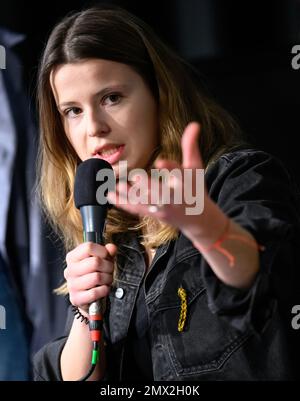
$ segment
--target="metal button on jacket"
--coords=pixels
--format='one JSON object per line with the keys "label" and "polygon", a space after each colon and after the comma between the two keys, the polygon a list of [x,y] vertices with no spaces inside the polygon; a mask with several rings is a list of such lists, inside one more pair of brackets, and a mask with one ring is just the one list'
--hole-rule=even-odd
{"label": "metal button on jacket", "polygon": [[115,297],[119,299],[123,298],[124,294],[124,289],[120,287],[118,288],[117,288],[115,293]]}

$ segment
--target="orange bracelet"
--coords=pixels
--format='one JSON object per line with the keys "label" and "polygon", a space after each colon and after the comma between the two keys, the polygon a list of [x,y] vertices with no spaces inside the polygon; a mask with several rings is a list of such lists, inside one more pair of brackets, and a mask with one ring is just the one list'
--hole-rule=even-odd
{"label": "orange bracelet", "polygon": [[226,257],[229,261],[229,266],[234,268],[235,262],[236,257],[220,245],[226,240],[229,239],[235,239],[245,243],[250,246],[258,250],[264,251],[265,247],[258,244],[255,240],[251,240],[239,234],[229,234],[230,222],[230,218],[227,218],[226,225],[224,231],[218,239],[212,244],[208,246],[202,246],[197,245],[197,247],[201,253],[205,253],[211,251],[212,249],[216,249]]}

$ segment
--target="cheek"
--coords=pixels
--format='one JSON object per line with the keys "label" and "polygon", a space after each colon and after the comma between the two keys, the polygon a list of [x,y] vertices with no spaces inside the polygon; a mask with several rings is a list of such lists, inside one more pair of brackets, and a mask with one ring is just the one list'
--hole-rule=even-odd
{"label": "cheek", "polygon": [[85,153],[86,149],[85,142],[83,137],[80,133],[73,130],[67,130],[69,131],[65,131],[67,136],[68,140],[78,156],[81,160],[85,157]]}
{"label": "cheek", "polygon": [[158,117],[156,109],[151,103],[148,108],[146,105],[137,108],[132,112],[128,113],[129,117],[127,126],[130,128],[131,132],[135,133],[134,137],[136,142],[137,142],[143,147],[155,146],[158,142]]}
{"label": "cheek", "polygon": [[159,141],[158,136],[158,126],[157,115],[156,113],[151,114],[153,115],[150,114],[148,119],[144,122],[146,128],[145,131],[145,136],[147,136],[143,139],[147,142],[148,146],[157,146]]}

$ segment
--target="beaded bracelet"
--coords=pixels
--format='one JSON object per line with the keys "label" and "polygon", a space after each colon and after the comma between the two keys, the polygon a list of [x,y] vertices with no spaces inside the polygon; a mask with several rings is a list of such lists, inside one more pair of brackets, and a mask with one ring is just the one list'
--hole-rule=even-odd
{"label": "beaded bracelet", "polygon": [[86,317],[80,312],[78,307],[73,305],[72,306],[72,311],[73,313],[76,318],[77,319],[81,319],[81,322],[85,322],[85,324],[89,325],[89,319]]}

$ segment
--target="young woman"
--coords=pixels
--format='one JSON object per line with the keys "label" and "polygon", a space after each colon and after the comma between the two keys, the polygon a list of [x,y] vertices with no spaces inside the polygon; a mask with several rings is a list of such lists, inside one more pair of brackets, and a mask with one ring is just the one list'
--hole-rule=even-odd
{"label": "young woman", "polygon": [[[87,316],[88,304],[105,297],[107,306],[104,318],[104,339],[100,348],[101,357],[90,380],[269,380],[291,379],[296,375],[292,358],[296,350],[292,349],[291,308],[297,298],[296,242],[299,232],[298,198],[289,176],[279,161],[268,154],[245,146],[236,123],[202,91],[193,69],[166,47],[144,23],[126,11],[116,8],[92,8],[67,17],[54,28],[47,43],[39,70],[38,91],[41,131],[40,162],[40,187],[43,204],[51,221],[63,236],[67,250],[65,275],[66,283],[59,291],[69,294],[70,301],[82,316]],[[108,213],[105,245],[82,243],[82,223],[73,200],[74,177],[79,163],[93,157],[103,158],[110,162],[118,179],[120,174],[118,161],[127,161],[129,171],[140,167],[149,173],[153,168],[194,172],[190,181],[177,178],[160,184],[168,189],[198,190],[195,172],[205,168],[205,185],[201,190],[204,206],[202,213],[192,214],[186,213],[188,202],[164,204],[134,204],[123,202],[132,183],[118,183],[116,194],[109,194],[109,201],[115,205]],[[88,326],[82,320],[74,319],[67,337],[46,345],[35,357],[36,380],[78,380],[89,371],[92,348]],[[143,179],[150,197],[152,181]]]}

